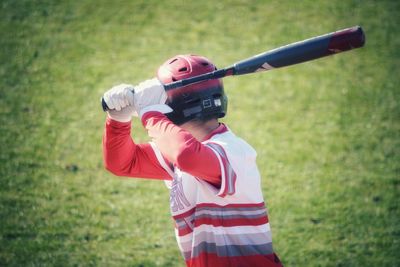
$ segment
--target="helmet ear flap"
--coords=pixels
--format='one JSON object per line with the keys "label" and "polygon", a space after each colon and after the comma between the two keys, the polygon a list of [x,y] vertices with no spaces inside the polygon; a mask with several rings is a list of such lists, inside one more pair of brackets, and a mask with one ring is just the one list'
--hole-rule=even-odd
{"label": "helmet ear flap", "polygon": [[[202,119],[214,117],[219,118],[225,116],[227,108],[227,98],[224,92],[222,79],[212,79],[178,88],[167,92],[168,98],[167,103],[174,110],[167,116],[176,124],[180,124],[195,119]],[[157,76],[160,81],[165,84],[176,81],[214,71],[216,67],[210,60],[204,57],[195,55],[179,55],[167,60],[163,65],[158,68]]]}

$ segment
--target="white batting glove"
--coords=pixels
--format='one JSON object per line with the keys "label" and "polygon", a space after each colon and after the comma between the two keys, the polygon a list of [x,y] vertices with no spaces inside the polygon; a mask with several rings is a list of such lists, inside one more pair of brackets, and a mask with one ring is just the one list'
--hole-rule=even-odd
{"label": "white batting glove", "polygon": [[104,94],[103,98],[109,108],[107,112],[109,117],[114,120],[121,122],[127,122],[131,120],[131,118],[136,111],[134,103],[134,94],[132,90],[134,89],[132,85],[126,84],[121,84],[113,87]]}
{"label": "white batting glove", "polygon": [[169,106],[165,104],[167,99],[167,95],[163,85],[157,78],[152,78],[154,79],[147,80],[135,86],[134,101],[134,105],[136,109],[137,113],[140,118],[142,117],[144,113],[151,111],[158,111],[164,113],[168,113],[173,111]]}

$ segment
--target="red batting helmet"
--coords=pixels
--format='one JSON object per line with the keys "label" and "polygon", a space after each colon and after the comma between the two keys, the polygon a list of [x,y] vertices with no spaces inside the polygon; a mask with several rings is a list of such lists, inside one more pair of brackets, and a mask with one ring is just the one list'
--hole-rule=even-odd
{"label": "red batting helmet", "polygon": [[[212,118],[220,118],[225,116],[227,109],[227,98],[224,92],[223,84],[221,79],[214,79],[187,85],[183,87],[167,91],[168,98],[166,103],[174,110],[166,115],[171,119],[171,121],[178,125],[194,119],[206,120]],[[211,72],[217,69],[213,63],[205,57],[194,55],[178,55],[169,59],[159,67],[157,74],[158,79],[164,84],[206,73]]]}

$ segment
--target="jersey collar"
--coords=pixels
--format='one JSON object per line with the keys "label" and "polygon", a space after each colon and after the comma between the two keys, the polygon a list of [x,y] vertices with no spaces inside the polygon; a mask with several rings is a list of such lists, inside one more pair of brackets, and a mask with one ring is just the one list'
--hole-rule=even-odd
{"label": "jersey collar", "polygon": [[218,127],[205,137],[203,141],[205,141],[211,139],[214,135],[223,133],[228,131],[229,130],[227,126],[225,124],[221,123],[220,123]]}

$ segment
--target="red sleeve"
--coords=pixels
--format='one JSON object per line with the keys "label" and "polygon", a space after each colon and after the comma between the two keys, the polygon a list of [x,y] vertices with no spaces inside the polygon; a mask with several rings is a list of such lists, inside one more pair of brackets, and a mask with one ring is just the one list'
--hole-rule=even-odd
{"label": "red sleeve", "polygon": [[146,112],[142,118],[142,121],[150,136],[153,140],[158,148],[166,159],[174,164],[182,170],[196,177],[204,180],[218,187],[221,185],[221,169],[219,161],[217,157],[210,147],[203,144],[197,140],[188,132],[173,123],[163,114],[159,112]]}
{"label": "red sleeve", "polygon": [[135,144],[131,137],[131,122],[123,123],[107,118],[105,128],[103,139],[103,152],[104,164],[107,170],[118,176],[139,177],[145,178],[160,179],[166,180],[172,178],[160,164],[150,144]]}

